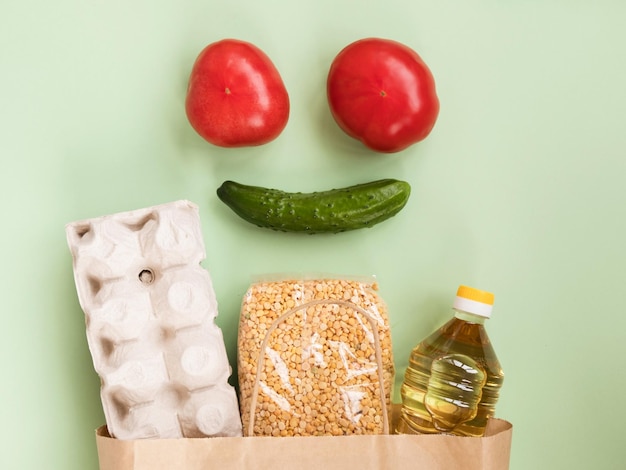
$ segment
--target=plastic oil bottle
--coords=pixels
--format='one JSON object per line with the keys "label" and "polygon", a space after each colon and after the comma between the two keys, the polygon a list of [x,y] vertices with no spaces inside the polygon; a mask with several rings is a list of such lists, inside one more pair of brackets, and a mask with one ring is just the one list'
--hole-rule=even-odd
{"label": "plastic oil bottle", "polygon": [[411,352],[401,391],[402,401],[402,413],[394,432],[401,434],[426,434],[441,433],[465,436],[483,436],[488,418],[493,417],[504,375],[483,323],[491,316],[494,294],[465,286],[459,286],[453,305],[454,317],[415,347]]}

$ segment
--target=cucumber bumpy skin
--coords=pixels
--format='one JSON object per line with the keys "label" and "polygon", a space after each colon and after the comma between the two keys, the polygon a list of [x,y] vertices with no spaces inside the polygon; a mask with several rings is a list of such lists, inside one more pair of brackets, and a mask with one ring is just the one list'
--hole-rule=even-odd
{"label": "cucumber bumpy skin", "polygon": [[397,214],[405,205],[410,195],[410,186],[408,182],[392,179],[382,179],[348,187],[319,192],[305,193],[298,192],[292,193],[279,190],[241,184],[231,181],[225,181],[217,190],[218,197],[238,215],[243,219],[258,226],[284,232],[323,233],[335,233],[364,228],[371,227]]}

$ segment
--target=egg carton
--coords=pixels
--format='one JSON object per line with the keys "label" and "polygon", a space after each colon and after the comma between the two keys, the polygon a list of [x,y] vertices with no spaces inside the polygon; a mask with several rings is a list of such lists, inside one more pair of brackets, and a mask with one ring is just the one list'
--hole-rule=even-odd
{"label": "egg carton", "polygon": [[227,382],[231,372],[221,330],[215,323],[218,307],[210,275],[201,265],[206,256],[201,230],[198,207],[189,201],[177,202],[70,223],[66,227],[67,240],[73,259],[74,278],[80,305],[85,314],[87,339],[95,370],[101,379],[101,399],[109,434],[119,439],[167,438],[221,436],[242,436],[241,423],[235,389]]}

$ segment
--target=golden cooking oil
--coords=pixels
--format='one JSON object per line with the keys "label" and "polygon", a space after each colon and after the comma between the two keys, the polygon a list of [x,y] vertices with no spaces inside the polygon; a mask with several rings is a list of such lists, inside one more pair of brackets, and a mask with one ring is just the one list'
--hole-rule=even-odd
{"label": "golden cooking oil", "polygon": [[441,433],[465,436],[483,436],[488,418],[493,417],[504,377],[501,367],[486,331],[484,323],[490,317],[494,298],[493,294],[466,286],[460,286],[453,305],[454,317],[415,347],[411,352],[401,391],[402,401],[402,413],[394,432],[401,434],[426,434]]}

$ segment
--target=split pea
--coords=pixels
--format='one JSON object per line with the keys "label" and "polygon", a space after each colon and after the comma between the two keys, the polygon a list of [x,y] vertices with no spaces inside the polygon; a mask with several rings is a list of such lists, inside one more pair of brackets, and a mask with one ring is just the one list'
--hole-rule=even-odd
{"label": "split pea", "polygon": [[[239,325],[238,356],[241,413],[245,434],[249,434],[250,418],[254,420],[253,435],[279,436],[316,435],[378,434],[383,432],[383,410],[390,411],[391,386],[394,374],[391,340],[386,306],[377,293],[376,283],[342,279],[319,279],[311,281],[293,280],[254,283],[244,297]],[[378,335],[379,354],[377,356],[374,332]],[[252,411],[253,396],[256,392],[256,407]],[[258,376],[256,365],[260,363],[262,367]],[[293,312],[276,323],[286,312]],[[379,371],[383,382],[379,384]]]}

